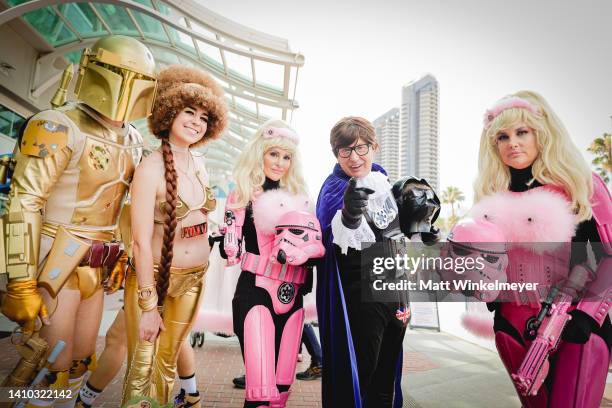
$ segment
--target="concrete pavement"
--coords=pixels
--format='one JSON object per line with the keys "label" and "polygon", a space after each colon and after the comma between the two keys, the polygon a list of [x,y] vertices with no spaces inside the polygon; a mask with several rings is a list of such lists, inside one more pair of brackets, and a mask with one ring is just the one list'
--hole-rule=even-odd
{"label": "concrete pavement", "polygon": [[[480,407],[519,408],[520,404],[507,375],[496,353],[448,334],[419,329],[407,331],[404,347],[404,361],[402,385],[404,392],[404,407],[433,408],[437,407],[476,408]],[[237,338],[224,339],[208,333],[204,346],[196,349],[198,387],[203,396],[203,406],[219,408],[242,407],[244,391],[233,388],[231,379],[244,371]],[[320,407],[320,381],[295,381],[288,407]],[[97,401],[100,407],[118,407],[121,396],[122,382],[126,364]],[[0,341],[0,377],[5,377],[18,359],[6,338]],[[612,385],[608,385],[602,407],[612,407]],[[298,364],[298,372],[307,369],[310,359],[306,353],[304,361]],[[103,340],[100,336],[97,346],[98,352],[102,352]]]}

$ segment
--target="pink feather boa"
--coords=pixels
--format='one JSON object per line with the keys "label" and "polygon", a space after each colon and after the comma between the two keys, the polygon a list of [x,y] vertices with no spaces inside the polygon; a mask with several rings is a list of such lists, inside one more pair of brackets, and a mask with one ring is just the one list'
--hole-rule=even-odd
{"label": "pink feather boa", "polygon": [[471,333],[478,337],[490,339],[494,337],[493,322],[493,315],[490,313],[485,314],[480,312],[465,312],[461,317],[461,323],[464,328]]}
{"label": "pink feather boa", "polygon": [[[498,193],[485,197],[472,208],[469,215],[476,219],[485,219],[497,225],[503,232],[510,247],[525,247],[527,243],[561,243],[570,241],[575,232],[577,221],[576,217],[572,211],[569,202],[563,194],[544,187],[540,187],[522,193],[504,192]],[[529,248],[535,249],[534,246],[528,245]],[[555,249],[548,245],[547,249]]]}
{"label": "pink feather boa", "polygon": [[[575,232],[577,220],[570,207],[570,203],[565,195],[553,187],[539,187],[522,193],[502,192],[485,197],[470,210],[469,216],[476,219],[485,219],[497,225],[502,230],[509,248],[516,247],[523,247],[537,253],[553,250],[560,245],[571,240]],[[461,325],[477,337],[494,338],[492,315],[476,312],[467,312],[461,318]],[[553,243],[542,246],[533,245],[533,243]]]}

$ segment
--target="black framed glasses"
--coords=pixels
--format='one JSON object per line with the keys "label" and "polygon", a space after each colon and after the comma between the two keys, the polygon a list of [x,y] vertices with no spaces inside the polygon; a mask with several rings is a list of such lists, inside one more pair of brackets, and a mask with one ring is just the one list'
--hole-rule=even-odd
{"label": "black framed glasses", "polygon": [[366,155],[369,151],[371,145],[369,144],[362,144],[351,147],[346,147],[338,148],[337,151],[338,156],[342,158],[346,158],[350,157],[351,153],[354,151],[358,156],[362,156]]}

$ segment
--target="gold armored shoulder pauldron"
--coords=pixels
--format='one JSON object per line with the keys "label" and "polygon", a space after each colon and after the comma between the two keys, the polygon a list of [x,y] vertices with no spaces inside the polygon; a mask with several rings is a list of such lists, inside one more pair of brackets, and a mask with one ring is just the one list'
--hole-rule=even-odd
{"label": "gold armored shoulder pauldron", "polygon": [[52,156],[63,148],[68,144],[68,126],[47,120],[30,120],[23,134],[20,146],[21,154],[43,158],[48,156]]}

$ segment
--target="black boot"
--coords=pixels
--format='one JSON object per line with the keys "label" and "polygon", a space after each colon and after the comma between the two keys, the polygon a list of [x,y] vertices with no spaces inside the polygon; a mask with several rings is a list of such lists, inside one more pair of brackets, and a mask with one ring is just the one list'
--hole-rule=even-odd
{"label": "black boot", "polygon": [[237,377],[232,380],[233,384],[234,384],[235,388],[241,389],[245,389],[246,386],[245,375],[244,375]]}

